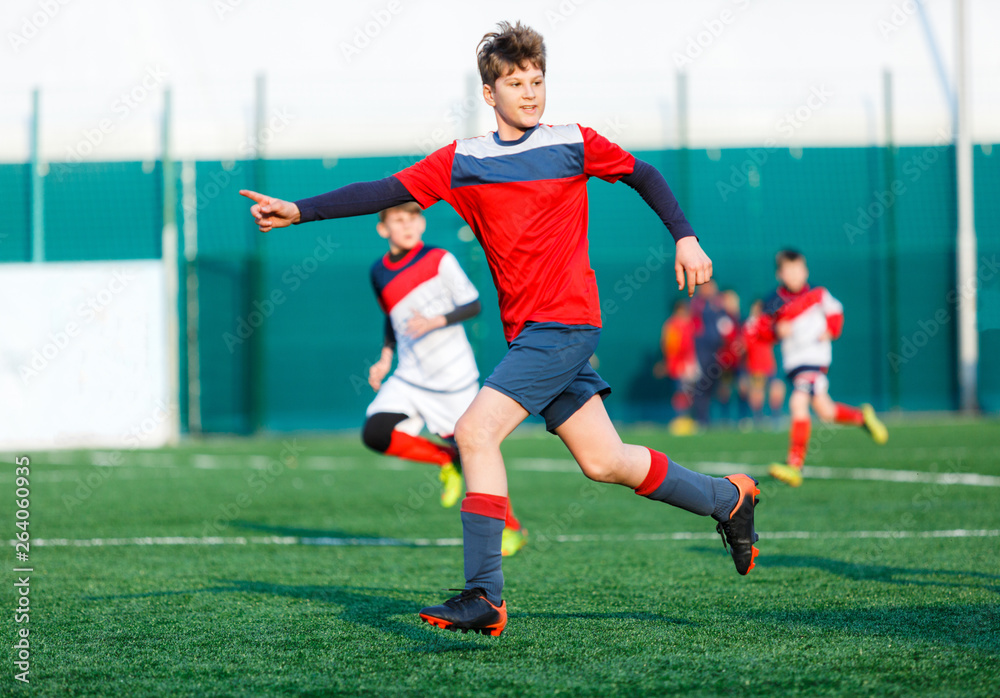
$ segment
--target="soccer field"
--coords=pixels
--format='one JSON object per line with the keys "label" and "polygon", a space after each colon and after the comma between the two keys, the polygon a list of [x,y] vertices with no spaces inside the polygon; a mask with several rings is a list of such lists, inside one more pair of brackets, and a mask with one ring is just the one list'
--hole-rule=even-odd
{"label": "soccer field", "polygon": [[[580,474],[557,438],[528,430],[505,443],[512,503],[531,535],[529,547],[505,563],[510,624],[500,638],[444,632],[420,623],[416,612],[463,586],[459,512],[440,508],[435,468],[371,455],[355,436],[202,442],[171,450],[117,453],[85,451],[30,454],[30,691],[35,696],[64,695],[614,695],[997,695],[1000,668],[1000,422],[947,420],[891,426],[890,444],[878,448],[859,430],[817,428],[806,483],[796,491],[766,480],[765,465],[784,454],[787,434],[719,432],[674,439],[660,429],[630,429],[626,438],[662,449],[682,464],[711,473],[747,471],[762,480],[757,567],[745,579],[737,575],[710,520],[638,498],[630,490],[591,483]],[[15,557],[9,548],[2,594],[7,652],[1,694],[20,693],[14,667]],[[13,454],[0,482],[8,541],[15,536]]]}

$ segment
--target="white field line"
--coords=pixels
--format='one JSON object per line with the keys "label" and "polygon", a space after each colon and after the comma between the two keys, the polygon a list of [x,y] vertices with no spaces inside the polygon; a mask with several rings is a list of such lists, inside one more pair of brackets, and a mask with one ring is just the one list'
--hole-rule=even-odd
{"label": "white field line", "polygon": [[[350,547],[458,547],[462,545],[462,538],[426,538],[408,539],[384,538],[316,537],[278,536],[244,537],[186,537],[161,537],[69,539],[62,538],[34,539],[30,542],[37,547],[80,547],[242,545],[300,545]],[[895,531],[891,530],[827,532],[803,531],[784,531],[764,533],[761,540],[814,539],[915,539],[938,538],[989,538],[1000,537],[1000,529],[954,529],[923,531]],[[570,534],[538,539],[563,543],[592,542],[678,541],[715,540],[719,534],[706,532],[676,532],[670,533],[599,534]],[[18,542],[11,539],[8,544],[12,546]]]}
{"label": "white field line", "polygon": [[[861,480],[910,483],[927,483],[945,485],[964,485],[990,487],[1000,487],[1000,476],[983,475],[974,473],[926,472],[918,471],[869,468],[839,468],[812,466],[805,466],[803,473],[806,479],[829,480]],[[713,475],[727,475],[737,473],[744,473],[755,476],[767,476],[767,465],[752,465],[736,462],[697,462],[688,464],[694,470]],[[578,472],[579,468],[574,461],[566,459],[539,459],[517,459],[512,462],[512,469],[517,470],[548,472]]]}
{"label": "white field line", "polygon": [[[1000,477],[975,473],[937,472],[872,468],[849,468],[818,466],[805,466],[803,473],[807,479],[822,480],[851,480],[991,487],[1000,487]],[[196,470],[267,470],[277,463],[276,459],[261,455],[213,454],[191,454],[187,465]],[[578,473],[580,469],[574,460],[563,458],[519,458],[510,460],[511,470],[519,471]],[[766,476],[768,466],[734,462],[701,461],[687,464],[693,469],[711,475],[724,475],[742,472],[758,477]],[[337,471],[356,470],[362,466],[358,459],[311,456],[289,465],[289,469]],[[124,476],[127,471],[134,473],[156,469],[171,470],[174,476],[179,476],[186,469],[165,458],[147,458],[138,463],[116,466],[116,478],[137,479],[137,475]],[[64,465],[65,470],[50,470],[37,466],[32,480],[58,482],[80,479],[80,471]],[[373,467],[380,470],[402,471],[426,468],[426,465],[381,457]],[[13,472],[0,473],[0,482],[13,481]],[[108,467],[108,463],[101,458],[94,458],[91,466]]]}

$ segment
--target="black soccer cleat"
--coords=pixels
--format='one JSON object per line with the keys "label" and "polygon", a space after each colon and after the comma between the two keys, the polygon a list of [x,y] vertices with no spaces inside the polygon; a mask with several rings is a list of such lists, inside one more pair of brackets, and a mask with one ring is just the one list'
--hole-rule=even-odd
{"label": "black soccer cleat", "polygon": [[739,491],[739,498],[727,521],[718,522],[716,529],[722,538],[723,544],[727,551],[731,553],[738,573],[746,576],[755,566],[755,559],[760,551],[753,545],[759,538],[754,529],[754,509],[758,501],[759,490],[757,480],[743,474],[725,476]]}
{"label": "black soccer cleat", "polygon": [[497,606],[487,600],[485,590],[478,588],[461,590],[460,594],[446,600],[443,604],[422,609],[419,614],[422,620],[436,627],[452,631],[460,631],[466,633],[471,630],[485,635],[498,636],[503,632],[507,621],[506,601]]}

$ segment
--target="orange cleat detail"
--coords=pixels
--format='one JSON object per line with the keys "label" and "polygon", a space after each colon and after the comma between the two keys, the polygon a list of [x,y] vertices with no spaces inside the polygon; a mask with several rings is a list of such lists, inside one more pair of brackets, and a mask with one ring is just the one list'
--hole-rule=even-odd
{"label": "orange cleat detail", "polygon": [[719,521],[716,528],[721,537],[725,549],[731,554],[738,573],[744,576],[755,567],[755,559],[760,551],[753,545],[759,538],[754,528],[754,510],[759,501],[758,497],[760,493],[757,481],[745,474],[736,474],[725,477],[738,489],[738,499],[727,520]]}
{"label": "orange cleat detail", "polygon": [[461,594],[448,600],[443,604],[422,609],[419,615],[422,620],[435,627],[449,631],[466,633],[470,631],[495,637],[501,635],[506,627],[507,619],[506,601],[502,601],[500,606],[493,605],[479,588],[470,590],[463,590]]}

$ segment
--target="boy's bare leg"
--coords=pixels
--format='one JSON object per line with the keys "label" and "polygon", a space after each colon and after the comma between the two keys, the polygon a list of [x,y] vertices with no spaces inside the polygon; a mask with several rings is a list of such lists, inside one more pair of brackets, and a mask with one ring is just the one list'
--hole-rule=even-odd
{"label": "boy's bare leg", "polygon": [[506,395],[489,387],[483,387],[456,425],[455,436],[460,452],[468,491],[507,497],[506,473],[499,445],[529,414],[520,404]]}
{"label": "boy's bare leg", "polygon": [[812,407],[818,417],[824,422],[830,423],[835,421],[837,414],[837,405],[827,393],[818,393],[812,397]]}
{"label": "boy's bare leg", "polygon": [[786,393],[785,383],[781,380],[771,379],[769,391],[770,395],[770,404],[772,417],[777,416],[781,411],[785,399]]}
{"label": "boy's bare leg", "polygon": [[554,431],[566,445],[586,476],[595,481],[624,485],[635,489],[639,487],[650,470],[651,454],[649,448],[623,443],[606,411],[601,397],[596,395]]}

